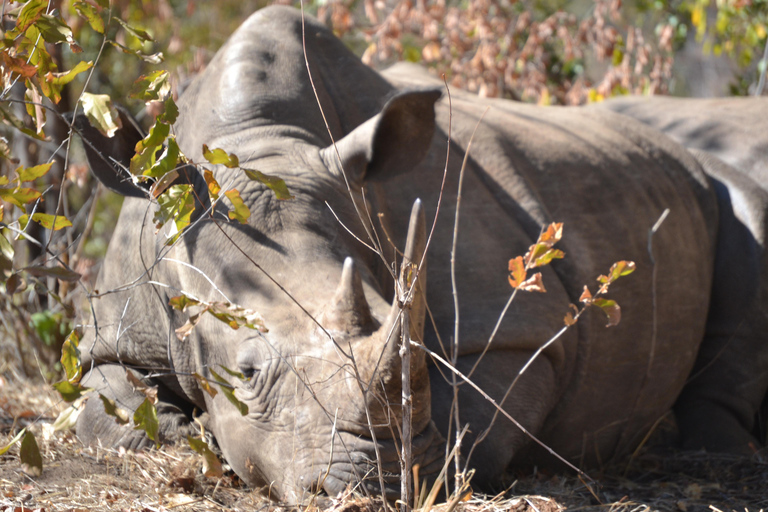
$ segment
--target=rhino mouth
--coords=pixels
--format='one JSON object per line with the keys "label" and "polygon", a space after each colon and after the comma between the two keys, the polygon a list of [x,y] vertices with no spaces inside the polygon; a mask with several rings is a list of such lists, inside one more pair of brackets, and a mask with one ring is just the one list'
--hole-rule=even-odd
{"label": "rhino mouth", "polygon": [[[367,492],[375,496],[381,495],[381,480],[383,481],[387,498],[398,498],[400,493],[400,445],[390,439],[378,441],[380,462],[377,463],[373,441],[348,433],[340,433],[342,447],[337,449],[330,464],[307,489],[306,483],[303,487],[313,493],[323,491],[329,496],[334,497],[347,490]],[[414,466],[418,464],[419,483],[434,481],[443,466],[445,453],[444,440],[432,421],[422,433],[413,438],[412,450]],[[379,477],[379,467],[381,467],[381,479]]]}

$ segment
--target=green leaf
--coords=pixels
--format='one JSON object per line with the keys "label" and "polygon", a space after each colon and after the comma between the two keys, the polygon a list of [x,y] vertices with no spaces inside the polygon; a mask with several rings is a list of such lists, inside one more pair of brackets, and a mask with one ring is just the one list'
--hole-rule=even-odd
{"label": "green leaf", "polygon": [[164,104],[164,108],[163,112],[159,117],[161,120],[170,124],[174,124],[178,118],[179,112],[178,107],[173,99],[173,97],[169,95]]}
{"label": "green leaf", "polygon": [[106,41],[120,50],[124,53],[136,56],[140,58],[146,62],[152,64],[159,64],[163,62],[164,58],[162,51],[154,54],[148,55],[138,50],[134,50],[112,40]]}
{"label": "green leaf", "polygon": [[39,477],[42,473],[43,466],[42,459],[35,437],[31,432],[27,431],[25,434],[21,444],[19,454],[22,465],[22,471],[28,475],[34,477]]}
{"label": "green leaf", "polygon": [[608,318],[608,323],[606,327],[615,326],[619,324],[621,317],[621,310],[618,304],[613,300],[598,298],[593,300],[592,305],[601,308]]}
{"label": "green leaf", "polygon": [[233,206],[233,210],[229,211],[228,215],[230,219],[238,221],[243,224],[246,224],[250,216],[250,209],[246,206],[237,190],[233,189],[223,193],[229,199]]}
{"label": "green leaf", "polygon": [[72,226],[72,223],[62,215],[52,215],[40,213],[36,213],[32,215],[32,220],[38,223],[45,228],[50,230],[57,231],[64,228]]}
{"label": "green leaf", "polygon": [[611,283],[618,279],[619,277],[628,275],[635,271],[636,267],[635,262],[623,260],[613,264],[611,267],[607,276],[603,275],[599,276],[597,279],[600,283],[605,284]]}
{"label": "green leaf", "polygon": [[295,198],[290,193],[283,179],[278,177],[265,174],[257,170],[243,168],[243,170],[250,179],[264,184],[274,192],[277,199],[282,200],[289,200]]}
{"label": "green leaf", "polygon": [[170,132],[170,125],[157,120],[145,138],[137,143],[135,147],[136,154],[132,158],[130,164],[130,171],[134,174],[145,174],[156,164],[156,153],[169,136]]}
{"label": "green leaf", "polygon": [[210,449],[208,445],[204,440],[194,438],[188,435],[187,439],[190,447],[199,454],[203,456],[204,462],[203,472],[206,477],[213,478],[219,478],[223,475],[223,471],[221,463],[218,458]]}
{"label": "green leaf", "polygon": [[36,265],[34,266],[30,266],[23,269],[30,274],[37,277],[53,277],[60,280],[68,282],[75,282],[82,278],[80,274],[62,267],[48,267]]}
{"label": "green leaf", "polygon": [[159,440],[158,435],[159,425],[156,406],[146,397],[144,400],[136,410],[133,416],[133,420],[136,430],[143,430],[149,439],[155,441],[156,445],[159,446]]}
{"label": "green leaf", "polygon": [[27,127],[24,122],[19,119],[0,104],[0,118],[15,129],[36,140],[46,140],[44,135],[38,133],[34,130]]}
{"label": "green leaf", "polygon": [[166,223],[170,221],[174,221],[174,227],[168,235],[168,239],[167,244],[171,245],[191,222],[191,216],[194,211],[194,205],[193,186],[186,184],[181,185],[174,185],[170,187],[162,194],[158,198],[158,203],[159,207],[154,216],[154,221],[158,230]]}
{"label": "green leaf", "polygon": [[135,150],[138,154],[148,148],[156,148],[162,145],[168,137],[170,133],[170,125],[162,122],[156,122],[150,130],[149,134],[142,140],[136,144]]}
{"label": "green leaf", "polygon": [[107,397],[101,394],[98,394],[104,406],[105,413],[108,415],[113,417],[118,424],[123,425],[129,423],[130,419],[129,413],[125,410],[117,406],[114,400]]}
{"label": "green leaf", "polygon": [[248,415],[248,409],[247,405],[238,400],[234,395],[234,389],[227,381],[210,368],[209,370],[219,385],[221,391],[232,404],[236,406],[242,416]]}
{"label": "green leaf", "polygon": [[60,360],[62,366],[66,373],[68,382],[79,382],[82,372],[79,346],[80,340],[80,336],[77,330],[73,330],[66,339],[62,346],[62,354]]}
{"label": "green leaf", "polygon": [[85,113],[91,125],[106,137],[110,138],[114,136],[118,129],[122,127],[118,112],[108,95],[98,94],[100,95],[83,92],[80,99],[82,105]]}
{"label": "green leaf", "polygon": [[239,165],[239,160],[237,156],[233,154],[228,154],[224,149],[217,148],[210,150],[206,144],[203,144],[202,149],[204,158],[209,162],[213,164],[221,164],[228,168],[237,168]]}
{"label": "green leaf", "polygon": [[0,448],[0,456],[2,456],[22,438],[26,432],[26,428],[24,428],[5,446]]}
{"label": "green leaf", "polygon": [[535,259],[531,267],[532,268],[544,266],[550,264],[553,259],[562,259],[565,255],[564,251],[557,249],[548,249],[546,252]]}
{"label": "green leaf", "polygon": [[186,295],[182,294],[183,295],[176,296],[169,299],[169,305],[178,310],[183,312],[187,307],[192,306],[200,305],[201,302]]}
{"label": "green leaf", "polygon": [[82,50],[74,39],[71,28],[61,18],[46,14],[42,14],[35,24],[39,30],[44,40],[49,43],[68,43],[73,53],[80,53]]}
{"label": "green leaf", "polygon": [[87,21],[93,30],[101,34],[104,34],[105,26],[103,19],[95,7],[84,1],[75,1],[74,7],[78,14]]}
{"label": "green leaf", "polygon": [[15,33],[22,33],[26,31],[29,26],[37,21],[42,15],[47,7],[48,3],[47,0],[30,0],[24,5],[19,13],[17,20],[17,26],[14,30]]}
{"label": "green leaf", "polygon": [[69,403],[73,402],[79,398],[85,393],[91,389],[83,387],[80,383],[65,380],[52,385],[54,389],[59,392],[63,400]]}
{"label": "green leaf", "polygon": [[203,174],[206,182],[208,186],[209,193],[213,201],[217,200],[221,191],[221,187],[220,186],[214,177],[212,171],[204,168]]}
{"label": "green leaf", "polygon": [[71,326],[69,320],[61,313],[55,313],[49,310],[44,310],[33,313],[30,317],[30,323],[42,341],[48,346],[57,347],[63,343],[67,334],[71,331]]}
{"label": "green leaf", "polygon": [[614,67],[618,67],[622,63],[624,56],[624,54],[620,47],[615,47],[613,51],[612,60],[612,64]]}
{"label": "green leaf", "polygon": [[164,101],[170,95],[171,89],[168,72],[163,70],[159,70],[140,77],[134,82],[129,93],[130,98],[138,99],[146,102],[154,100]]}
{"label": "green leaf", "polygon": [[247,380],[244,375],[240,372],[232,370],[223,365],[219,365],[225,372],[231,376],[243,381]]}
{"label": "green leaf", "polygon": [[46,47],[46,43],[37,25],[33,24],[28,27],[18,44],[17,49],[17,54],[27,54],[29,63],[37,67],[37,75],[41,77],[51,71],[55,71],[58,69],[56,64]]}
{"label": "green leaf", "polygon": [[43,195],[37,190],[30,188],[26,188],[8,189],[0,188],[0,198],[20,208],[23,208],[25,204],[31,203]]}
{"label": "green leaf", "polygon": [[181,153],[175,138],[172,136],[167,139],[167,146],[155,164],[148,170],[144,172],[144,175],[151,177],[158,178],[177,168],[180,158]]}
{"label": "green leaf", "polygon": [[45,94],[49,98],[57,104],[58,104],[61,98],[61,92],[64,86],[74,80],[77,75],[89,69],[93,66],[93,62],[80,61],[69,71],[61,73],[48,72],[41,84]]}
{"label": "green leaf", "polygon": [[27,168],[20,168],[15,171],[19,177],[19,181],[23,182],[27,182],[34,181],[38,178],[43,176],[49,171],[53,164],[53,162],[49,162],[51,163],[43,164]]}
{"label": "green leaf", "polygon": [[130,25],[120,18],[114,17],[113,19],[125,29],[129,33],[143,42],[150,42],[154,41],[152,37],[145,31],[137,28]]}

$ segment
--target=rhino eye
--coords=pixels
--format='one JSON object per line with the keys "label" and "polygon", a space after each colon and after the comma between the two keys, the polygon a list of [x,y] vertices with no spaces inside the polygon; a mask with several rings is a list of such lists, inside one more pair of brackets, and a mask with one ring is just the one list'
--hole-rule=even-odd
{"label": "rhino eye", "polygon": [[260,363],[260,359],[257,352],[253,346],[246,345],[243,349],[240,350],[237,356],[237,365],[238,369],[246,379],[251,380],[259,371]]}
{"label": "rhino eye", "polygon": [[242,367],[241,366],[240,371],[247,380],[251,379],[257,374],[259,370],[258,369],[251,366],[246,366],[248,367]]}

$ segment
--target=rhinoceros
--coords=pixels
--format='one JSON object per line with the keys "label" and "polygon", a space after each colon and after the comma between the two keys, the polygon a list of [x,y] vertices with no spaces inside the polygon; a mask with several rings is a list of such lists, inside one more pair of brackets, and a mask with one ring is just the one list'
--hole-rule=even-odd
{"label": "rhinoceros", "polygon": [[628,97],[613,98],[598,105],[605,108],[630,116],[663,132],[687,148],[708,152],[752,177],[759,185],[768,186],[768,97],[695,98],[653,97]]}
{"label": "rhinoceros", "polygon": [[[672,409],[685,386],[703,339],[731,339],[757,374],[733,369],[726,392],[742,385],[743,396],[723,395],[717,385],[699,394],[693,378],[687,402],[677,404],[684,436],[705,446],[714,431],[730,450],[757,446],[754,418],[766,391],[764,216],[766,198],[747,177],[725,167],[715,182],[687,150],[655,130],[613,112],[573,108],[546,108],[444,91],[437,80],[403,65],[381,75],[365,66],[322,24],[285,6],[258,10],[237,30],[180,98],[176,137],[189,162],[203,162],[203,144],[239,155],[240,166],[283,178],[294,199],[283,201],[239,170],[216,165],[212,172],[222,187],[235,187],[252,213],[246,225],[228,220],[225,205],[212,200],[199,170],[188,164],[179,179],[194,186],[197,201],[192,224],[173,245],[152,223],[154,204],[122,171],[143,132],[127,120],[113,140],[80,123],[93,173],[126,198],[97,285],[81,347],[86,384],[130,411],[145,398],[126,377],[126,369],[158,389],[159,439],[172,440],[197,429],[191,419],[202,411],[228,465],[251,487],[268,487],[271,497],[295,502],[321,489],[333,495],[350,485],[385,486],[397,480],[401,409],[401,338],[412,340],[413,456],[422,476],[437,472],[458,428],[470,425],[460,448],[468,465],[476,469],[473,485],[492,486],[509,466],[547,462],[547,452],[531,440],[530,433],[567,459],[588,467],[635,449],[657,420]],[[541,269],[546,293],[519,293],[501,318],[511,294],[508,261],[526,252],[548,224],[563,221],[565,258]],[[621,324],[607,329],[603,312],[590,310],[531,362],[531,356],[564,327],[564,314],[613,262],[633,259],[637,271],[614,284],[610,294],[623,308]],[[204,301],[234,303],[261,313],[268,331],[234,330],[207,314],[183,341],[174,333],[190,316],[169,306],[169,299],[183,292]],[[84,443],[137,448],[151,444],[142,431],[115,422],[98,399],[89,399],[77,420],[77,434]],[[221,391],[212,397],[194,374],[211,379],[212,372],[225,376],[248,411],[244,416]],[[469,385],[453,385],[454,374],[426,351],[448,359],[524,428],[525,434]],[[402,286],[415,278],[415,290],[401,314]],[[649,231],[667,208],[670,213],[649,239]],[[224,368],[243,373],[243,380],[223,372]],[[460,169],[467,156],[459,199]],[[412,270],[399,275],[392,265]]]}

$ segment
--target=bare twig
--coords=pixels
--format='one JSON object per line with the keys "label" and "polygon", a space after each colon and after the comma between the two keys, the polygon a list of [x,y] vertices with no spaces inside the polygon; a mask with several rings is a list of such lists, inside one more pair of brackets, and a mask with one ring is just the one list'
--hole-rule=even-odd
{"label": "bare twig", "polygon": [[[411,363],[410,314],[405,310],[401,316],[402,345],[399,352],[401,357],[401,400],[402,405],[401,478],[401,500],[403,504],[402,512],[410,512],[411,508],[412,452],[412,406],[410,370]],[[404,307],[409,308],[410,304],[405,303]]]}
{"label": "bare twig", "polygon": [[[460,312],[458,290],[456,278],[456,256],[459,230],[460,210],[465,172],[471,148],[477,130],[490,107],[487,107],[476,124],[467,146],[460,171],[457,192],[453,236],[450,260],[451,270],[451,283],[454,306],[454,336],[451,354],[453,366],[457,366],[459,354],[460,324]],[[453,412],[456,434],[455,442],[457,447],[457,453],[460,454],[460,419],[458,394],[459,388],[456,375],[452,373],[453,405]],[[454,459],[455,467],[455,488],[458,492],[462,485],[463,478],[460,469],[460,456],[457,454]],[[449,92],[449,108],[452,106]]]}
{"label": "bare twig", "polygon": [[456,368],[443,358],[422,344],[414,343],[411,344],[423,350],[434,359],[439,362],[473,388],[501,414],[510,421],[532,440],[568,467],[591,482],[594,482],[588,475],[558,454],[552,449],[537,438],[507,412],[489,395],[481,388]]}

